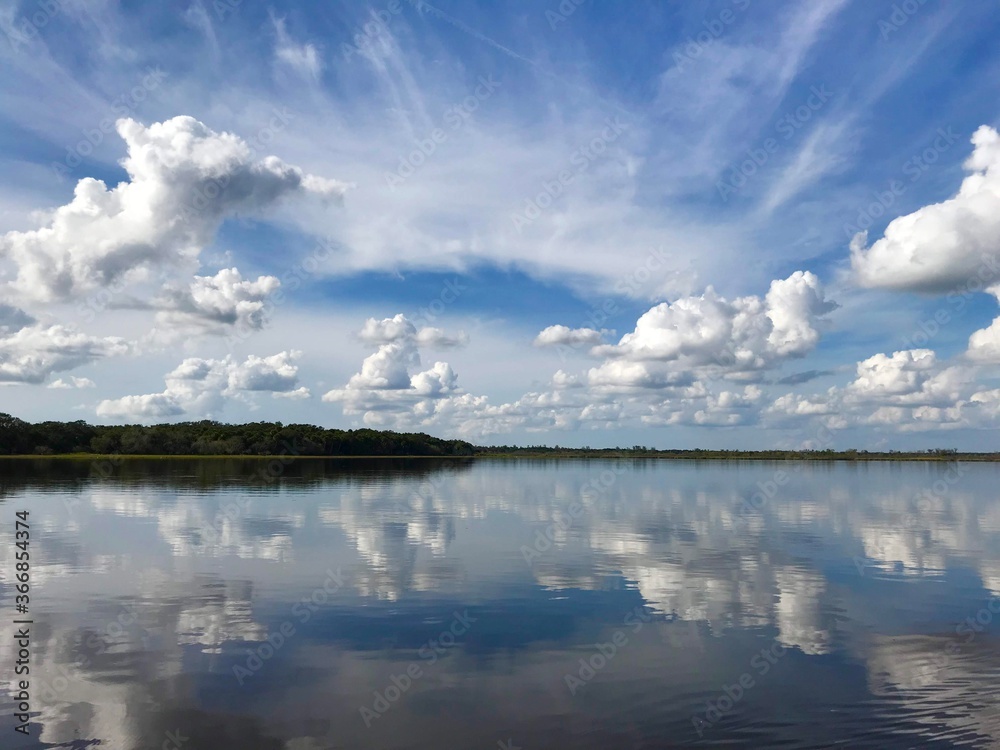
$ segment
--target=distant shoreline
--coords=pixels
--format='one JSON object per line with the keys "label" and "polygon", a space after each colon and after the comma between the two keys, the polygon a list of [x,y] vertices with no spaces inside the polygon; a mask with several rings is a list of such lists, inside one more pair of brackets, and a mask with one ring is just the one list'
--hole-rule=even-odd
{"label": "distant shoreline", "polygon": [[367,455],[215,454],[103,454],[69,453],[41,455],[35,454],[0,454],[0,460],[120,461],[143,460],[212,460],[235,459],[296,461],[300,460],[383,459],[422,459],[470,461],[475,459],[504,460],[530,459],[535,460],[662,460],[685,461],[743,461],[778,462],[791,461],[868,463],[873,462],[922,462],[947,463],[960,461],[989,463],[1000,462],[1000,454],[986,453],[931,454],[919,453],[896,453],[892,454],[870,453],[850,454],[846,453],[754,452],[743,453],[706,451],[643,453],[625,451],[553,452],[534,453],[477,453],[473,455],[421,455],[417,454],[397,455]]}
{"label": "distant shoreline", "polygon": [[816,455],[792,453],[785,455],[760,455],[755,453],[722,455],[714,453],[707,455],[673,454],[632,454],[627,452],[619,454],[580,454],[576,453],[556,454],[545,453],[533,454],[477,454],[474,458],[520,458],[543,459],[547,458],[562,459],[647,459],[693,461],[764,461],[865,462],[942,462],[946,463],[959,461],[982,462],[1000,462],[1000,454],[960,454],[943,456],[922,454],[867,454],[854,456],[837,454],[831,455]]}
{"label": "distant shoreline", "polygon": [[230,424],[207,420],[149,425],[92,425],[83,421],[30,423],[0,412],[0,458],[75,460],[79,461],[200,459],[215,460],[230,458],[271,460],[312,459],[434,458],[439,459],[646,459],[692,461],[842,461],[999,462],[1000,451],[965,452],[943,445],[920,451],[872,451],[854,448],[840,450],[778,449],[757,450],[656,448],[640,444],[628,446],[576,448],[558,445],[476,445],[465,440],[440,438],[424,433],[401,433],[389,430],[324,428],[315,425],[272,422]]}

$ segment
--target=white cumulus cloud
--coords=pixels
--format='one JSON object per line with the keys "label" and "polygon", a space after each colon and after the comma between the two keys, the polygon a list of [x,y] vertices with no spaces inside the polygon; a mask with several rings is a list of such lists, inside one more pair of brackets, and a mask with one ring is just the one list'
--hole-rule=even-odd
{"label": "white cumulus cloud", "polygon": [[995,270],[1000,260],[1000,134],[993,128],[983,125],[972,136],[974,151],[964,166],[970,172],[955,196],[940,203],[925,206],[910,214],[896,218],[887,226],[883,237],[867,248],[867,234],[856,235],[851,247],[852,267],[863,286],[908,290],[944,292],[975,279],[984,266]]}
{"label": "white cumulus cloud", "polygon": [[28,231],[10,231],[0,239],[0,254],[17,265],[17,279],[8,285],[10,291],[24,298],[43,302],[75,298],[110,285],[145,280],[153,267],[195,262],[202,249],[210,243],[221,222],[230,215],[260,213],[288,196],[310,193],[329,198],[339,198],[347,187],[342,183],[307,174],[271,155],[258,160],[252,146],[232,133],[218,133],[192,117],[180,116],[147,127],[130,118],[117,121],[117,130],[127,146],[128,156],[121,162],[130,179],[110,188],[103,181],[87,177],[77,183],[72,201],[52,211],[43,227]]}
{"label": "white cumulus cloud", "polygon": [[123,339],[116,337],[95,337],[62,325],[46,325],[33,322],[29,325],[21,325],[27,320],[32,320],[29,316],[18,317],[9,311],[6,316],[7,326],[0,326],[0,382],[19,382],[35,384],[43,383],[52,373],[65,371],[106,358],[126,354],[130,349],[129,344]]}
{"label": "white cumulus cloud", "polygon": [[383,426],[425,420],[433,414],[437,408],[432,402],[457,396],[462,393],[457,383],[457,376],[449,363],[437,361],[427,370],[412,372],[420,367],[419,347],[449,348],[467,340],[464,334],[452,336],[437,328],[424,328],[419,331],[402,313],[380,321],[373,318],[366,320],[358,335],[361,340],[379,348],[363,361],[360,371],[351,377],[345,387],[328,391],[322,398],[325,402],[340,403],[346,415],[362,415],[366,425]]}
{"label": "white cumulus cloud", "polygon": [[165,389],[159,393],[127,396],[100,401],[96,412],[100,417],[122,419],[145,419],[186,414],[210,416],[220,411],[228,399],[246,399],[247,394],[258,392],[280,393],[292,398],[308,397],[308,391],[299,386],[297,365],[293,362],[302,354],[296,351],[284,351],[268,357],[251,356],[240,362],[230,356],[223,359],[187,358],[165,377]]}
{"label": "white cumulus cloud", "polygon": [[[819,327],[825,315],[837,307],[827,299],[819,279],[810,272],[797,271],[786,279],[773,281],[765,298],[749,296],[726,300],[709,287],[702,296],[685,297],[656,305],[639,318],[633,332],[624,335],[617,345],[596,346],[593,352],[609,359],[591,375],[607,385],[620,372],[622,385],[656,384],[664,372],[717,370],[727,376],[737,378],[752,377],[754,373],[777,365],[790,358],[805,356],[819,341]],[[625,364],[614,364],[623,359]]]}
{"label": "white cumulus cloud", "polygon": [[233,329],[243,332],[261,330],[265,323],[265,309],[268,299],[280,286],[280,282],[275,276],[260,276],[256,280],[244,279],[236,267],[221,270],[213,276],[195,276],[186,288],[169,288],[154,305],[162,308],[156,314],[157,328],[173,335],[187,335],[201,333],[213,333],[220,334]]}

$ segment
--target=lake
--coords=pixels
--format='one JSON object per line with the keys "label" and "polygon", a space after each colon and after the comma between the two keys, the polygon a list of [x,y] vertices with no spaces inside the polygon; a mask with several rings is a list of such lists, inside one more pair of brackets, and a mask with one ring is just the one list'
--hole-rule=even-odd
{"label": "lake", "polygon": [[[996,464],[429,459],[297,460],[287,463],[249,459],[73,461],[43,459],[0,462],[0,536],[7,554],[0,573],[0,656],[7,681],[20,652],[12,620],[28,617],[30,735],[18,733],[16,685],[0,689],[2,747],[218,750],[652,748],[712,746],[810,748],[1000,747],[1000,475]],[[15,513],[29,512],[30,600],[25,616],[15,612]]]}

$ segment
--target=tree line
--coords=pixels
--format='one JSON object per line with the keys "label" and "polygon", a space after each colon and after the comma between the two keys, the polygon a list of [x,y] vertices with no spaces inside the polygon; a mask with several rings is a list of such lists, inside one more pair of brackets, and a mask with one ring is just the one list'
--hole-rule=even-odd
{"label": "tree line", "polygon": [[0,412],[0,455],[122,454],[129,455],[206,455],[257,456],[287,454],[309,456],[496,456],[531,458],[646,458],[808,460],[955,460],[959,459],[998,460],[1000,453],[960,453],[948,447],[914,452],[849,450],[765,450],[657,449],[641,445],[610,448],[499,445],[477,446],[462,440],[445,440],[422,433],[404,433],[366,429],[347,430],[327,429],[313,425],[272,422],[229,424],[209,420],[153,425],[91,425],[84,421],[30,423]]}
{"label": "tree line", "polygon": [[92,425],[83,421],[30,423],[7,414],[0,414],[0,455],[107,454],[152,455],[274,455],[283,454],[323,456],[472,456],[475,446],[461,440],[444,440],[422,433],[402,433],[365,429],[349,430],[329,429],[307,424],[284,424],[280,422],[259,422],[243,424],[227,424],[209,420],[145,426],[139,425]]}

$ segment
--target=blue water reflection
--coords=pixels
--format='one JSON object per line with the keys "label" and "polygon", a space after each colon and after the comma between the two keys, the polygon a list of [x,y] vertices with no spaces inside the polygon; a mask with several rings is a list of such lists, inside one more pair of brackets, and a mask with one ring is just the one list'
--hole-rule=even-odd
{"label": "blue water reflection", "polygon": [[[319,750],[329,748],[658,748],[725,744],[732,747],[1000,747],[1000,625],[1000,508],[994,464],[686,462],[682,461],[298,460],[266,484],[253,480],[259,461],[125,461],[96,477],[85,462],[27,461],[0,465],[0,537],[12,556],[14,511],[29,509],[32,529],[32,738],[13,733],[12,691],[2,699],[2,747],[68,747]],[[12,580],[0,581],[1,611],[13,613]],[[0,639],[2,663],[13,664],[13,644]]]}

